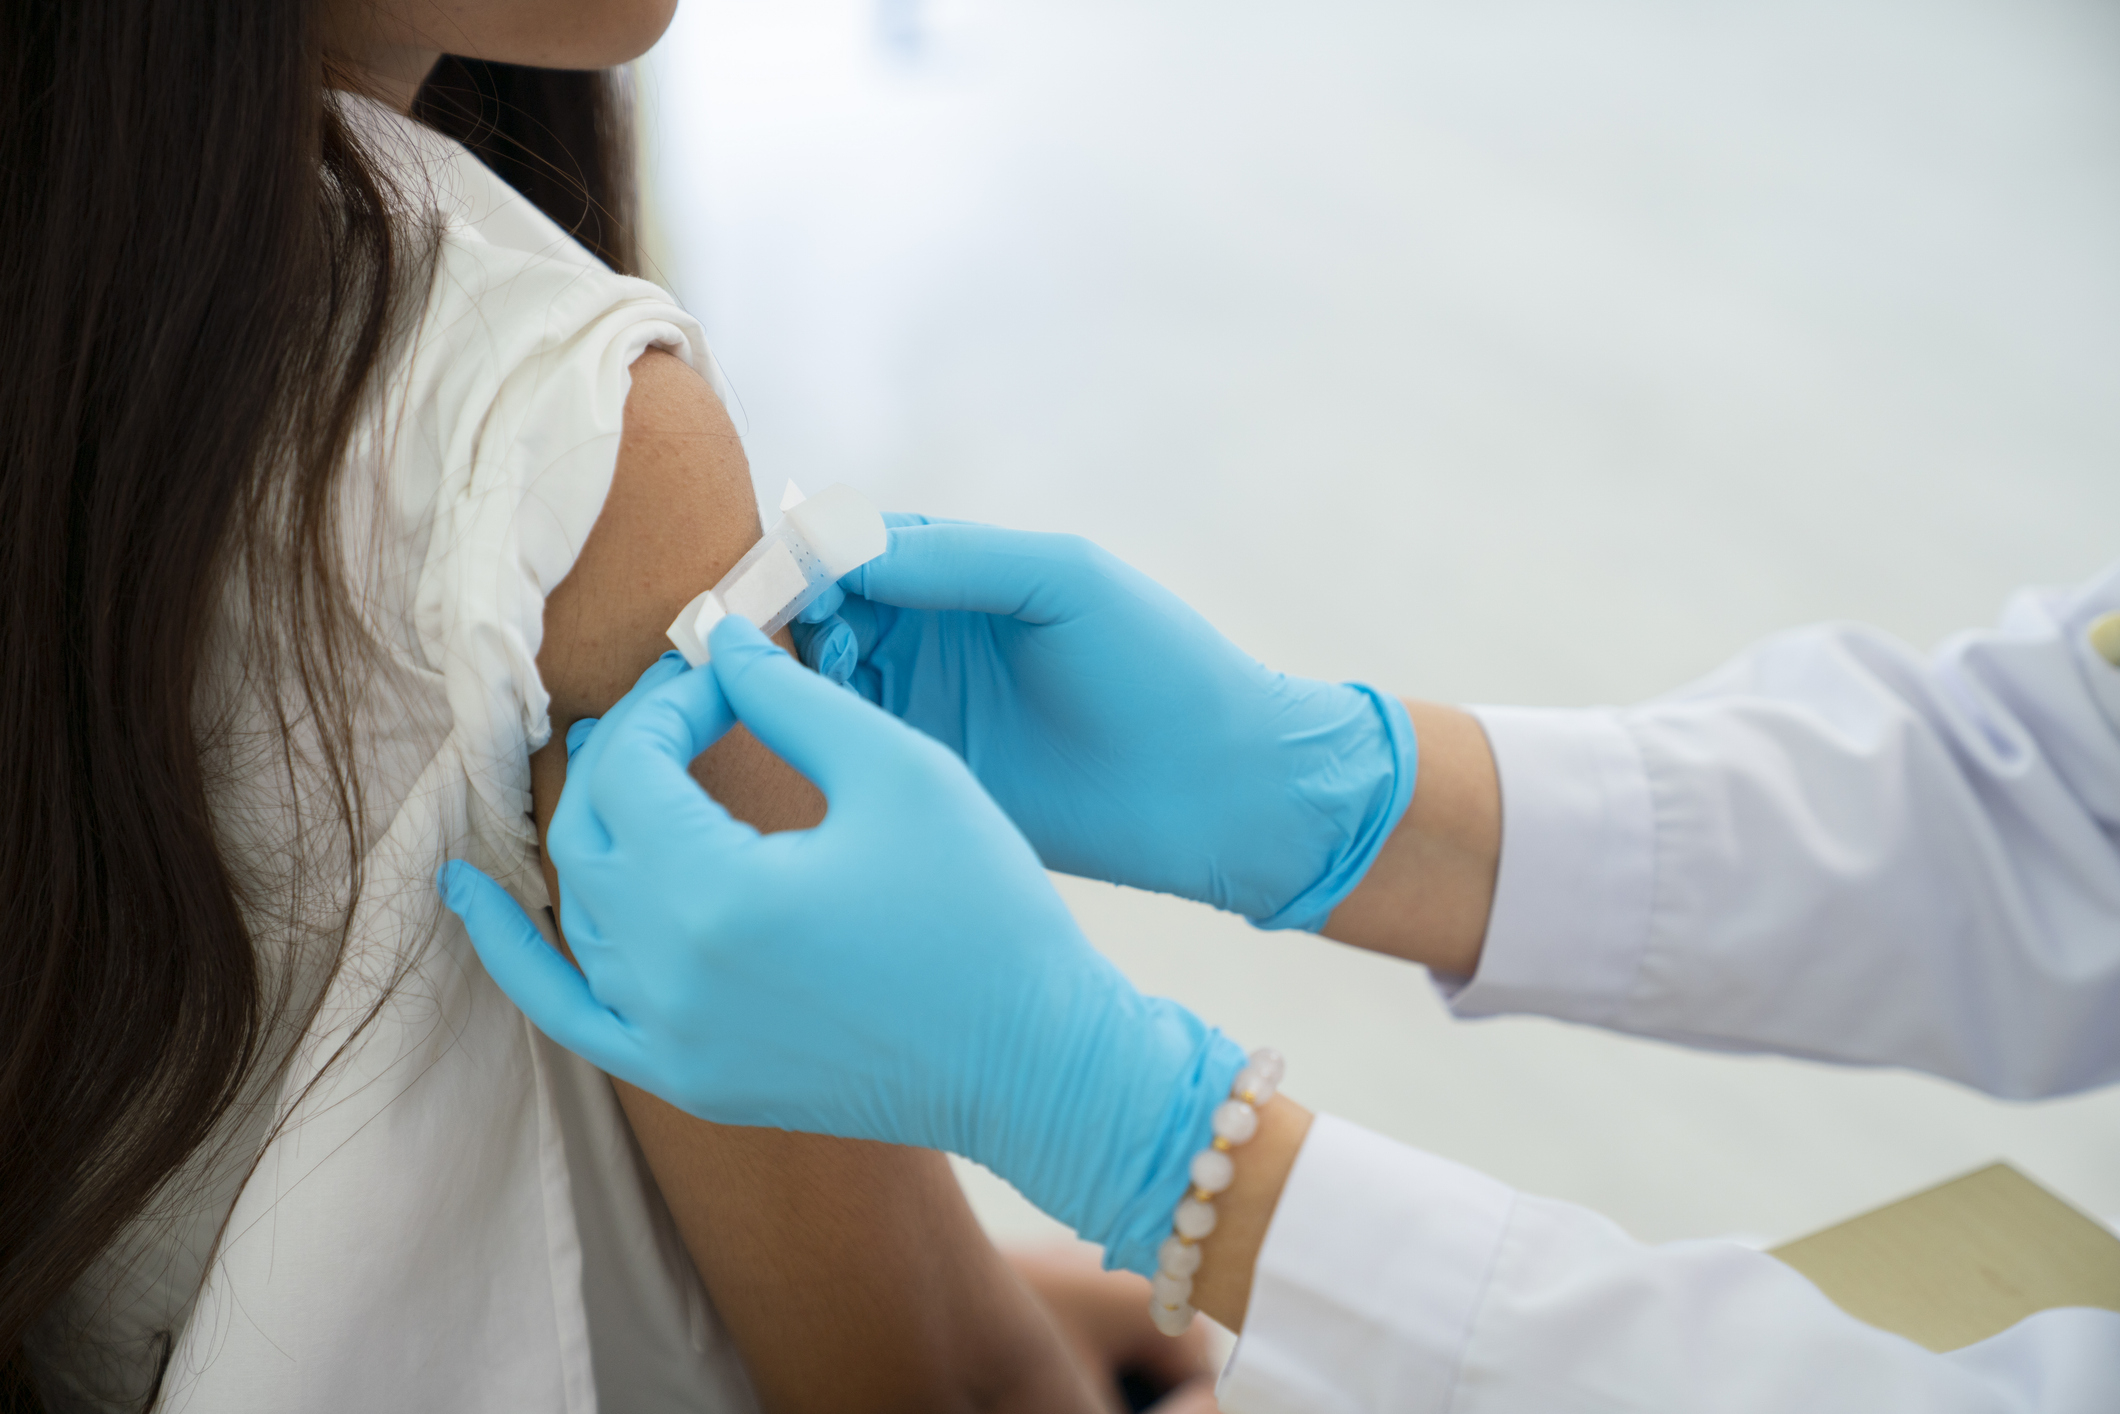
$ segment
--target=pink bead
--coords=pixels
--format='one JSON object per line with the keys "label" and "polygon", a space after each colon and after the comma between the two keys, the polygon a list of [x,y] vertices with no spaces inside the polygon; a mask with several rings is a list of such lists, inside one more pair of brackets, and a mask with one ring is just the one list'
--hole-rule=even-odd
{"label": "pink bead", "polygon": [[1164,1240],[1158,1251],[1159,1270],[1176,1276],[1191,1277],[1201,1265],[1202,1251],[1198,1245],[1185,1242],[1174,1236]]}
{"label": "pink bead", "polygon": [[1173,1225],[1178,1234],[1196,1241],[1210,1235],[1216,1224],[1216,1212],[1212,1205],[1189,1196],[1180,1202],[1174,1214]]}
{"label": "pink bead", "polygon": [[1194,1187],[1211,1194],[1219,1194],[1228,1188],[1233,1180],[1234,1164],[1228,1153],[1210,1148],[1199,1152],[1192,1158],[1190,1172]]}
{"label": "pink bead", "polygon": [[1285,1060],[1279,1051],[1269,1048],[1261,1048],[1251,1053],[1248,1059],[1248,1068],[1268,1077],[1275,1086],[1285,1077]]}
{"label": "pink bead", "polygon": [[1188,1304],[1193,1288],[1192,1278],[1160,1271],[1151,1283],[1152,1299],[1154,1304],[1166,1307],[1179,1307]]}
{"label": "pink bead", "polygon": [[1212,1128],[1215,1135],[1233,1145],[1242,1144],[1254,1136],[1257,1130],[1257,1113],[1252,1106],[1240,1100],[1229,1100],[1217,1107],[1212,1116]]}
{"label": "pink bead", "polygon": [[1182,1336],[1190,1329],[1196,1312],[1189,1304],[1175,1307],[1166,1307],[1152,1301],[1150,1305],[1150,1311],[1153,1322],[1161,1333],[1170,1337]]}

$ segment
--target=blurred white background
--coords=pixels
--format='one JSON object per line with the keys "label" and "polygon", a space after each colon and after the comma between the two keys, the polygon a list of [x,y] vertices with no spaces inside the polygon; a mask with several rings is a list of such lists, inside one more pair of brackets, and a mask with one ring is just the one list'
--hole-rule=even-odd
{"label": "blurred white background", "polygon": [[[1570,704],[1634,700],[1677,685],[1773,629],[1825,618],[1867,619],[1922,645],[1992,617],[2013,585],[2079,581],[2120,553],[2120,13],[2102,0],[1509,0],[1480,4],[1408,0],[687,0],[645,75],[659,274],[706,323],[767,505],[786,481],[855,483],[887,506],[1088,534],[1166,582],[1269,664],[1448,700]],[[1416,970],[1171,901],[1063,880],[1090,933],[1145,987],[1181,998],[1246,1042],[1282,1048],[1295,1096],[1540,1192],[1591,1204],[1647,1240],[1727,1234],[1779,1241],[2002,1156],[2092,1212],[2120,1216],[2120,1094],[2007,1106],[1925,1077],[1706,1055],[1534,1020],[1451,1023]],[[1004,1236],[1047,1230],[1026,1204],[974,1173],[974,1200]]]}

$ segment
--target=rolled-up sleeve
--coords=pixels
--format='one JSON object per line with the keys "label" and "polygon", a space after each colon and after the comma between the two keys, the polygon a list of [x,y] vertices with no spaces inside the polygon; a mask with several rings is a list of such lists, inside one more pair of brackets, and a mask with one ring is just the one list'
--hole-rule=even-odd
{"label": "rolled-up sleeve", "polygon": [[1505,820],[1497,895],[1478,975],[1443,985],[1460,1016],[1530,1011],[1696,1045],[1920,1068],[2011,1097],[2063,1093],[2120,1080],[2120,670],[2096,649],[2094,626],[2120,608],[2120,568],[2077,592],[2020,594],[1996,629],[1960,636],[1926,659],[1874,630],[1851,626],[1810,629],[1770,640],[1695,687],[1635,708],[1574,711],[1478,710],[1498,763]]}

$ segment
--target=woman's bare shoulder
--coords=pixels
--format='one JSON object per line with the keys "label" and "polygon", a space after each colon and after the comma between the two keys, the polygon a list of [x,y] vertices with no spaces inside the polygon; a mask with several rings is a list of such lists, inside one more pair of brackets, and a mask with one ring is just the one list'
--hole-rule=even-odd
{"label": "woman's bare shoulder", "polygon": [[[665,631],[683,605],[718,580],[762,534],[747,459],[721,401],[700,375],[674,355],[651,349],[635,362],[618,459],[607,498],[573,568],[547,600],[538,666],[551,700],[552,742],[531,761],[541,830],[565,774],[563,737],[574,721],[606,711],[670,645]],[[823,800],[809,784],[740,728],[700,759],[694,773],[733,814],[764,830],[814,825],[823,815]]]}
{"label": "woman's bare shoulder", "polygon": [[608,496],[572,570],[547,599],[539,667],[552,702],[555,736],[575,719],[607,709],[669,645],[663,632],[682,606],[726,571],[759,536],[760,526],[744,452],[724,409],[704,379],[678,357],[652,348],[635,362],[624,414],[624,431]]}

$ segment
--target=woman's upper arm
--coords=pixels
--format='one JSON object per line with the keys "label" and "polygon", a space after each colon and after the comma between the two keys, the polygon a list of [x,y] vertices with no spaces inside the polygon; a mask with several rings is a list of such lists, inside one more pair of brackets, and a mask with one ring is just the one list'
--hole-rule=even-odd
{"label": "woman's upper arm", "polygon": [[[1044,1319],[978,1228],[942,1155],[777,1131],[711,1126],[621,1083],[618,1095],[703,1279],[740,1348],[767,1409],[986,1408],[1032,1377],[1056,1390],[1030,1404],[1058,1409],[1096,1407],[1067,1396],[1065,1360]],[[702,379],[676,357],[652,350],[635,363],[617,467],[606,503],[574,567],[547,600],[539,668],[551,699],[552,741],[531,759],[534,806],[541,839],[565,781],[565,733],[575,720],[606,711],[668,645],[663,631],[681,606],[724,573],[761,534],[747,464],[727,415]],[[740,728],[701,758],[694,775],[733,813],[762,829],[802,828],[822,819],[823,800],[810,784]]]}

